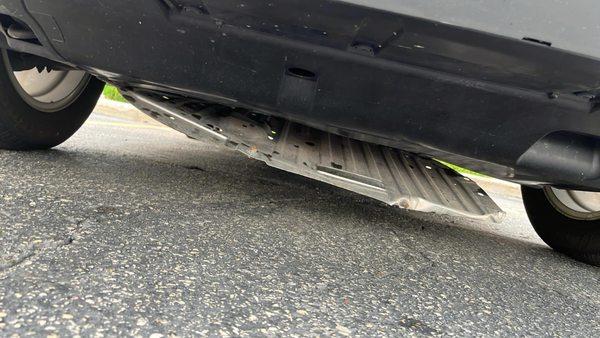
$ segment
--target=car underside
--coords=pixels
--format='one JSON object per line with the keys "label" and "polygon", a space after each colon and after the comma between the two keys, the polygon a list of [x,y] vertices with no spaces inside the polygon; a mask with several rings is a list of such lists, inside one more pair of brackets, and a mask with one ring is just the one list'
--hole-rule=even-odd
{"label": "car underside", "polygon": [[[313,178],[404,208],[501,221],[502,212],[482,189],[441,162],[449,162],[500,179],[523,185],[525,202],[532,222],[543,239],[554,248],[597,265],[600,261],[600,168],[600,27],[597,23],[600,7],[593,0],[549,4],[540,0],[526,2],[494,0],[479,6],[465,1],[379,1],[283,0],[279,1],[187,0],[52,0],[0,0],[0,41],[7,78],[27,106],[38,111],[61,112],[76,103],[82,111],[92,106],[82,93],[108,83],[118,87],[126,99],[148,115],[194,138],[214,141],[278,168]],[[88,115],[75,117],[67,130],[47,130],[47,136],[30,139],[41,131],[4,131],[3,148],[24,150],[55,146],[72,134]],[[36,123],[55,125],[49,114],[40,114]],[[22,122],[16,113],[0,121],[6,125]],[[564,227],[577,228],[568,241],[564,240]]]}

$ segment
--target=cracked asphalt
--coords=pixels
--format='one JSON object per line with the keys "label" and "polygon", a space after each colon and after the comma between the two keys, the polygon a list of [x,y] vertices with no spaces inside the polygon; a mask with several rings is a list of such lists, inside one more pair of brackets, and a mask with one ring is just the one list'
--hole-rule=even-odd
{"label": "cracked asphalt", "polygon": [[147,337],[186,336],[300,336],[335,335],[339,336],[442,335],[473,336],[597,336],[600,332],[599,269],[572,260],[547,248],[533,232],[518,198],[492,194],[508,212],[507,222],[499,224],[403,211],[357,195],[274,169],[230,151],[188,139],[178,133],[95,114],[75,137],[52,151],[24,153],[0,152],[0,336],[113,336],[136,335]]}

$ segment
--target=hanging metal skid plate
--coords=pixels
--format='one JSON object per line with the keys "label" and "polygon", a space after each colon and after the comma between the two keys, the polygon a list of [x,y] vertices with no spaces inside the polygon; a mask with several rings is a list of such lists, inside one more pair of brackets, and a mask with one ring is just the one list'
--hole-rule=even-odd
{"label": "hanging metal skid plate", "polygon": [[336,135],[285,120],[255,119],[256,114],[219,105],[210,104],[183,98],[161,96],[157,93],[131,90],[123,93],[134,105],[153,118],[195,139],[209,139],[239,151],[252,158],[266,162],[270,166],[328,183],[405,209],[463,216],[500,222],[505,214],[476,183],[438,162],[412,153]]}

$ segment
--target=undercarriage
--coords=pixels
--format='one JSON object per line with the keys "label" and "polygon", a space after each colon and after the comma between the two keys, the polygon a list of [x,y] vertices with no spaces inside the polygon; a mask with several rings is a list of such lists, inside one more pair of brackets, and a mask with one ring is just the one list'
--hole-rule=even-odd
{"label": "undercarriage", "polygon": [[259,114],[246,110],[157,92],[124,89],[123,94],[132,104],[151,117],[195,139],[206,139],[239,151],[252,158],[263,161],[270,166],[322,181],[405,209],[456,215],[499,222],[505,215],[485,192],[472,180],[459,174],[443,164],[428,157],[396,149],[325,132],[283,119]]}

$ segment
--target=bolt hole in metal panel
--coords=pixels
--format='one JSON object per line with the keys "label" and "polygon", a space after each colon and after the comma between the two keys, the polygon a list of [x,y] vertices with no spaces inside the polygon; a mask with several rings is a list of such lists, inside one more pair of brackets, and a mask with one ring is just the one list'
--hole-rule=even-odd
{"label": "bolt hole in metal panel", "polygon": [[400,150],[348,138],[315,129],[296,123],[246,111],[179,97],[169,97],[141,90],[122,90],[134,105],[153,118],[195,139],[208,139],[239,151],[252,158],[266,162],[270,166],[328,183],[378,200],[394,206],[417,211],[456,215],[500,222],[505,214],[477,184],[434,160]]}

